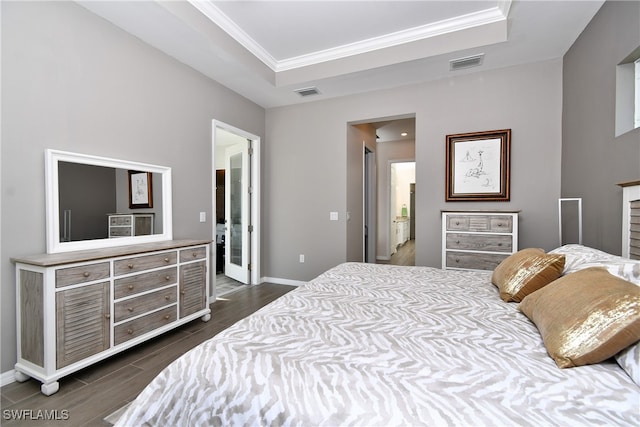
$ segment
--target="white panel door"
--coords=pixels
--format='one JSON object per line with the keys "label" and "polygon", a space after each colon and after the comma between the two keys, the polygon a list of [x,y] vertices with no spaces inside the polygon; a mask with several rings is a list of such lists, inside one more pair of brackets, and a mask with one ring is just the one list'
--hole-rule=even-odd
{"label": "white panel door", "polygon": [[249,142],[247,141],[227,148],[225,154],[226,169],[225,178],[225,274],[231,278],[245,284],[249,284],[250,242],[250,206],[249,187],[250,181]]}

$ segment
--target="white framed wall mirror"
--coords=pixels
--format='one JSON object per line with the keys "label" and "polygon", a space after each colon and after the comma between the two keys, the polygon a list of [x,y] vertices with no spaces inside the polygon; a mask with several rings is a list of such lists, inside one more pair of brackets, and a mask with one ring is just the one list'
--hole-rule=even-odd
{"label": "white framed wall mirror", "polygon": [[132,244],[172,240],[172,213],[171,168],[143,163],[48,149],[45,154],[46,197],[46,239],[47,253],[54,253],[119,246]]}

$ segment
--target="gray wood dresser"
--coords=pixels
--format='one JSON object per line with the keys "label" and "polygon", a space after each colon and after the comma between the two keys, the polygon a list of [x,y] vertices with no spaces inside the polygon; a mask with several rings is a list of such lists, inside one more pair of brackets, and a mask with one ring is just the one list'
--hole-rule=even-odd
{"label": "gray wood dresser", "polygon": [[510,211],[442,211],[442,269],[492,270],[504,259],[518,250],[518,212]]}
{"label": "gray wood dresser", "polygon": [[16,381],[24,381],[31,377],[42,382],[41,391],[48,396],[59,390],[58,379],[199,317],[204,321],[211,319],[207,293],[209,286],[209,240],[173,240],[160,242],[53,254],[45,254],[15,258],[17,289],[17,362],[15,366]]}
{"label": "gray wood dresser", "polygon": [[146,213],[144,214],[108,214],[108,238],[118,237],[148,235],[154,234],[154,213]]}

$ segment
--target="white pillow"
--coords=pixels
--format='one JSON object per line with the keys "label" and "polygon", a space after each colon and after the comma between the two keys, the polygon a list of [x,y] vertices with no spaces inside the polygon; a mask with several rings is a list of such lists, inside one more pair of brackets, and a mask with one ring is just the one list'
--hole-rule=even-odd
{"label": "white pillow", "polygon": [[565,255],[565,266],[562,274],[564,275],[591,267],[604,267],[612,274],[640,286],[640,260],[633,260],[619,256],[614,255],[594,248],[576,244],[571,244],[562,246],[548,252]]}
{"label": "white pillow", "polygon": [[615,359],[621,367],[632,379],[636,384],[640,386],[640,342],[637,343],[628,347],[624,350],[615,355]]}

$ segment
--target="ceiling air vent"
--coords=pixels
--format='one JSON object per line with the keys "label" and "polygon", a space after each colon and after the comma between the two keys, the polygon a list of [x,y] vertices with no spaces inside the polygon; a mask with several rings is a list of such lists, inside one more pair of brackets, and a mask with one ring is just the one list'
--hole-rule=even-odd
{"label": "ceiling air vent", "polygon": [[316,95],[320,93],[316,87],[308,87],[306,88],[296,89],[295,92],[304,97],[309,96]]}
{"label": "ceiling air vent", "polygon": [[482,65],[484,56],[484,54],[479,54],[471,56],[452,60],[450,60],[450,71],[454,71],[473,67]]}

